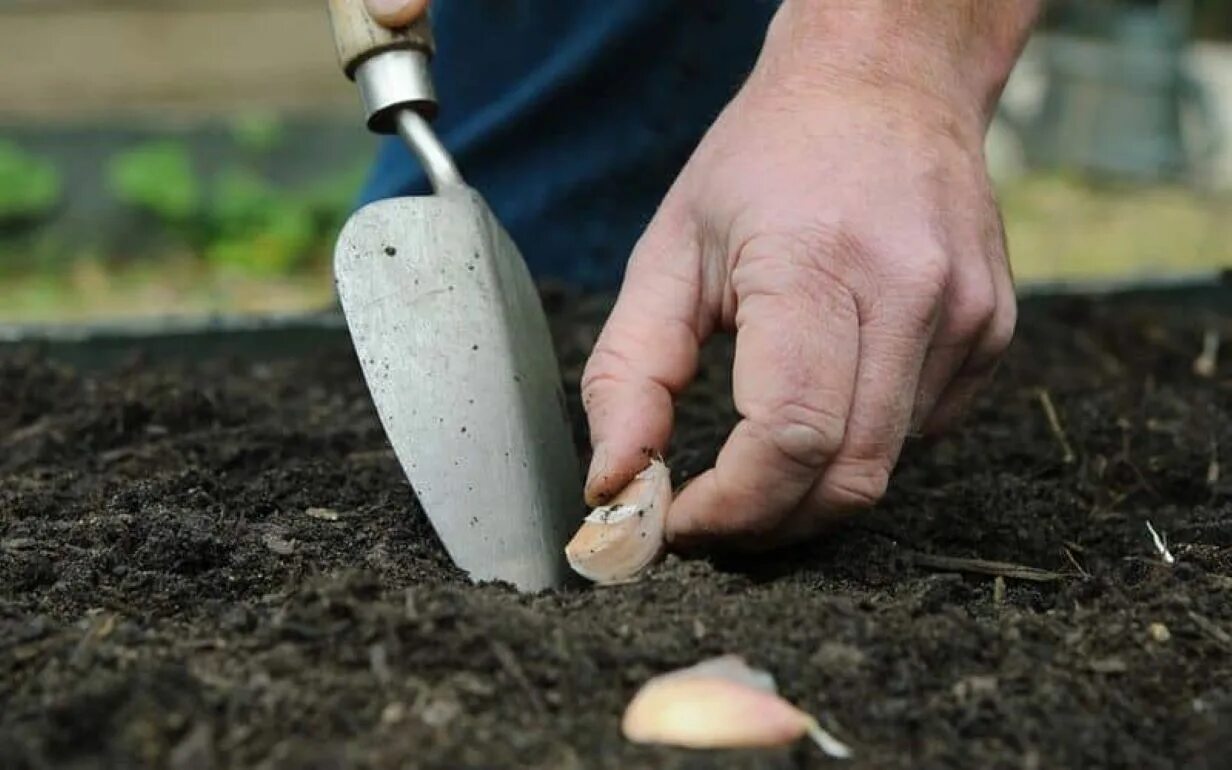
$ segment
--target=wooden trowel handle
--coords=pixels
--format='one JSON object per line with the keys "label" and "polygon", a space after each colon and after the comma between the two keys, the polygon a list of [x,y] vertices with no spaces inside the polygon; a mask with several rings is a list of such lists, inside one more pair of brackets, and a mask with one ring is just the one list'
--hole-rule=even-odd
{"label": "wooden trowel handle", "polygon": [[430,56],[434,53],[434,41],[427,12],[408,26],[398,29],[389,29],[379,24],[371,18],[362,0],[328,0],[334,38],[342,68],[348,77],[353,79],[357,67],[365,60],[376,54],[392,50],[418,50]]}

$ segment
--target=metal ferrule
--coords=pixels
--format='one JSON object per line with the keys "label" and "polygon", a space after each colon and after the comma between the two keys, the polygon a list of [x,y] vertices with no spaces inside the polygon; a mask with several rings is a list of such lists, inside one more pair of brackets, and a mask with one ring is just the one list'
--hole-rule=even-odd
{"label": "metal ferrule", "polygon": [[372,131],[383,134],[393,134],[398,132],[396,113],[400,110],[409,108],[429,118],[436,114],[437,102],[429,66],[429,57],[422,51],[411,49],[398,49],[377,53],[359,64],[354,75],[366,113],[368,126]]}
{"label": "metal ferrule", "polygon": [[427,55],[417,50],[393,50],[379,53],[362,62],[356,70],[355,77],[367,115],[368,126],[373,132],[399,135],[419,160],[434,190],[438,192],[465,184],[450,155],[431,127],[429,119],[435,115],[437,104]]}

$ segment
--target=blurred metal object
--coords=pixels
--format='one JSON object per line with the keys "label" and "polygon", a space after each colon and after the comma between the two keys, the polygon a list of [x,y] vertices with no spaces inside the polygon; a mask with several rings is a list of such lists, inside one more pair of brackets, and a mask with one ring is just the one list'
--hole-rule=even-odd
{"label": "blurred metal object", "polygon": [[1045,89],[1042,105],[1034,116],[1004,115],[1020,137],[1030,166],[1052,168],[1069,167],[1100,175],[1149,181],[1181,179],[1198,169],[1219,149],[1220,131],[1209,100],[1199,82],[1190,74],[1186,62],[1190,15],[1187,2],[1166,2],[1154,5],[1084,4],[1069,26],[1050,38],[1044,51]]}

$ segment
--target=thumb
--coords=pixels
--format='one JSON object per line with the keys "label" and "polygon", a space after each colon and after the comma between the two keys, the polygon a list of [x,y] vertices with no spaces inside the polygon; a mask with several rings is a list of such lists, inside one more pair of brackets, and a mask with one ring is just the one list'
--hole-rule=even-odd
{"label": "thumb", "polygon": [[425,13],[428,5],[428,0],[364,0],[365,5],[372,18],[383,26],[393,28],[406,26],[416,20]]}
{"label": "thumb", "polygon": [[661,210],[633,251],[617,302],[594,347],[582,377],[582,399],[588,418],[594,452],[586,484],[587,503],[597,506],[621,490],[647,464],[648,456],[665,451],[672,430],[674,397],[693,379],[697,366],[701,335],[701,288],[700,253],[695,241],[680,227],[669,225]]}

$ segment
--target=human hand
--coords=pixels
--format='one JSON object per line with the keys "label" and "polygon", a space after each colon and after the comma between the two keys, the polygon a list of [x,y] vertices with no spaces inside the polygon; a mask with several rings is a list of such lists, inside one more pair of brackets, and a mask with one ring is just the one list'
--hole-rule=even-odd
{"label": "human hand", "polygon": [[[786,1],[771,27],[761,57],[750,78],[703,138],[633,252],[619,298],[585,369],[582,386],[595,452],[585,491],[595,505],[622,488],[645,463],[645,447],[663,452],[673,427],[673,401],[695,375],[701,342],[721,328],[737,334],[732,393],[741,418],[710,469],[683,489],[667,514],[668,539],[679,545],[725,543],[761,547],[802,539],[881,498],[908,432],[937,429],[953,421],[990,375],[1012,335],[1017,312],[1001,222],[985,168],[983,140],[993,106],[1021,42],[991,52],[949,33],[927,40],[903,17],[896,0],[868,3],[872,20],[849,8],[819,20],[807,3]],[[992,18],[988,40],[1014,41],[1004,19]],[[1024,36],[1034,14],[1025,2],[1019,8]]]}
{"label": "human hand", "polygon": [[427,9],[430,0],[363,0],[370,16],[381,25],[392,28],[403,27],[418,19]]}

